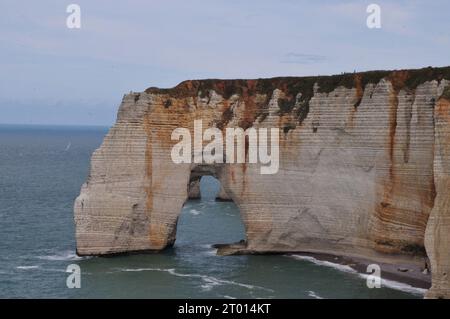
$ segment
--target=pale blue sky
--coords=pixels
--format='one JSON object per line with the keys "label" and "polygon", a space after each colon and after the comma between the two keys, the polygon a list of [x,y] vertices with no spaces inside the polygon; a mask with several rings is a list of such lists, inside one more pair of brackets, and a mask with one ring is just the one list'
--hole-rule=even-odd
{"label": "pale blue sky", "polygon": [[[83,1],[79,0],[63,1],[36,1],[2,0],[0,4],[0,123],[69,124],[89,124],[110,125],[114,122],[118,106],[124,93],[143,90],[149,86],[170,87],[186,79],[209,78],[253,78],[291,75],[298,76],[337,73],[358,70],[411,68],[450,65],[450,0],[413,1],[305,1],[283,0],[239,0]],[[381,6],[382,29],[368,29],[366,25],[366,6],[374,2]],[[74,2],[81,6],[81,29],[67,29],[66,24],[66,6]]]}

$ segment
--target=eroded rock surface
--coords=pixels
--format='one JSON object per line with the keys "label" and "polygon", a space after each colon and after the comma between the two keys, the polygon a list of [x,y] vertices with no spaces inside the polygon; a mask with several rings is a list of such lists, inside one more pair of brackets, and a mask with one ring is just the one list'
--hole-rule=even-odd
{"label": "eroded rock surface", "polygon": [[228,195],[223,187],[224,186],[221,186],[219,192],[216,197],[216,201],[232,201],[232,198]]}
{"label": "eroded rock surface", "polygon": [[[424,246],[425,241],[431,265],[433,285],[428,297],[450,297],[450,154],[450,99],[448,95],[450,68],[428,68],[419,70],[395,71],[379,71],[324,77],[282,78],[251,80],[212,80],[186,81],[171,89],[150,88],[144,92],[125,95],[119,110],[116,124],[112,127],[101,146],[92,156],[90,175],[75,203],[77,251],[82,255],[95,255],[144,250],[160,250],[174,243],[178,216],[191,188],[193,197],[196,178],[203,175],[213,175],[219,179],[225,191],[239,207],[246,232],[246,240],[238,252],[316,252],[368,258],[380,262],[424,264],[427,256]],[[276,175],[261,175],[258,164],[174,164],[171,159],[171,148],[177,141],[171,141],[171,132],[178,127],[193,128],[194,119],[202,119],[205,127],[280,128],[280,168]]]}

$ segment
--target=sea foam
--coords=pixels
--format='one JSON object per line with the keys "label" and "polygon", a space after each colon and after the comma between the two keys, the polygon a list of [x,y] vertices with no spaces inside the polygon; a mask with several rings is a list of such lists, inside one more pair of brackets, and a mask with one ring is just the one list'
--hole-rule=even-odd
{"label": "sea foam", "polygon": [[179,273],[173,268],[161,269],[163,268],[120,268],[119,271],[131,272],[148,271],[157,271],[166,272],[174,276],[182,277],[195,278],[201,279],[203,282],[201,286],[204,290],[209,290],[216,286],[225,285],[232,285],[237,286],[251,290],[256,289],[273,292],[273,290],[259,286],[241,283],[234,281],[229,280],[221,279],[211,276],[199,274],[189,274]]}
{"label": "sea foam", "polygon": [[[344,265],[327,261],[319,260],[315,258],[310,256],[294,255],[289,255],[287,256],[299,260],[303,260],[311,262],[317,265],[322,266],[330,267],[343,272],[354,274],[360,277],[366,280],[369,274],[360,273],[348,265]],[[382,286],[393,289],[401,291],[418,295],[425,295],[426,289],[415,287],[408,284],[395,281],[391,280],[382,279],[381,282]]]}
{"label": "sea foam", "polygon": [[89,257],[83,257],[77,256],[75,252],[73,251],[66,251],[58,253],[52,255],[40,256],[36,257],[43,260],[56,261],[70,261],[81,260],[91,258]]}

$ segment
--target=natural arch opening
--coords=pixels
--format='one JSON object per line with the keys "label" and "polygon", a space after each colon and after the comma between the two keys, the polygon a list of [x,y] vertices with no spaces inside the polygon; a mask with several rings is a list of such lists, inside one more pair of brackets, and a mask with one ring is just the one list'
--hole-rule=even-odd
{"label": "natural arch opening", "polygon": [[192,171],[188,187],[188,199],[183,206],[177,225],[176,236],[174,247],[177,249],[201,251],[205,250],[211,252],[213,248],[238,243],[244,243],[246,235],[240,212],[238,207],[226,193],[216,175],[214,171],[199,168]]}
{"label": "natural arch opening", "polygon": [[195,178],[190,181],[188,189],[188,199],[191,200],[202,199],[208,201],[212,200],[219,201],[228,201],[232,202],[232,198],[228,195],[218,179],[211,175],[206,175],[204,176],[200,176]]}

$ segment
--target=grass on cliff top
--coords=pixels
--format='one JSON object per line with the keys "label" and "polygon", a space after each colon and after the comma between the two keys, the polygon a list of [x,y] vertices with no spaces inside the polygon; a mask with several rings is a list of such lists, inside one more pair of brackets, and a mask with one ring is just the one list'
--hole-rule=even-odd
{"label": "grass on cliff top", "polygon": [[363,89],[367,83],[377,83],[382,79],[402,72],[406,73],[404,86],[410,89],[414,89],[419,85],[427,81],[434,80],[450,79],[450,66],[436,68],[430,67],[419,69],[367,71],[368,72],[344,73],[338,75],[322,76],[292,77],[279,77],[249,80],[241,79],[231,79],[227,80],[217,79],[191,80],[184,81],[172,88],[162,88],[150,87],[144,91],[148,93],[165,94],[175,97],[180,98],[200,95],[204,97],[208,95],[209,90],[214,90],[225,98],[229,98],[232,94],[270,94],[277,88],[282,90],[289,95],[296,95],[299,91],[306,95],[312,90],[315,83],[319,85],[319,92],[324,93],[328,93],[340,86],[347,88],[355,87],[355,78],[359,77]]}
{"label": "grass on cliff top", "polygon": [[[197,97],[207,97],[212,89],[226,99],[235,94],[247,98],[256,94],[266,95],[266,103],[270,98],[274,90],[279,89],[284,92],[284,97],[278,99],[279,115],[293,112],[295,104],[299,105],[294,114],[300,124],[307,117],[309,110],[309,103],[314,94],[314,85],[318,84],[318,93],[329,93],[339,87],[352,88],[358,88],[361,93],[369,83],[375,84],[384,78],[390,79],[396,91],[402,89],[415,90],[417,86],[428,81],[435,80],[450,79],[450,67],[442,67],[438,68],[428,67],[427,68],[406,70],[388,70],[372,71],[325,76],[289,77],[280,77],[248,80],[242,79],[223,80],[217,79],[193,80],[184,81],[172,88],[162,89],[153,87],[146,89],[146,93],[165,94],[175,98]],[[354,105],[356,109],[362,98],[362,94]],[[256,114],[263,114],[264,110],[256,110]],[[297,93],[301,93],[301,98],[297,100]],[[445,91],[446,97],[450,93]]]}

